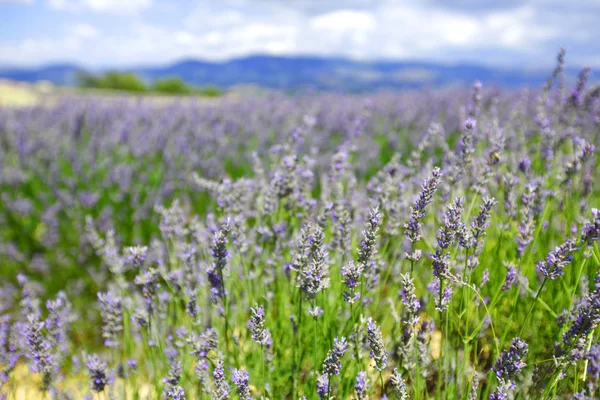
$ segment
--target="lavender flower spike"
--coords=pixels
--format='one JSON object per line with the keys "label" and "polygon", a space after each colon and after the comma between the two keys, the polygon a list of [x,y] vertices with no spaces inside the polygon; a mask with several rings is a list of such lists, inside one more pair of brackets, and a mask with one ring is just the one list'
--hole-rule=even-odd
{"label": "lavender flower spike", "polygon": [[212,393],[212,399],[217,400],[225,400],[229,399],[230,388],[225,377],[225,373],[223,360],[218,359],[216,363],[215,367],[213,371],[213,379],[214,387]]}
{"label": "lavender flower spike", "polygon": [[249,385],[249,374],[247,370],[241,369],[239,370],[234,368],[232,371],[232,381],[236,386],[236,392],[241,400],[252,400],[251,391]]}
{"label": "lavender flower spike", "polygon": [[407,273],[400,275],[401,288],[399,292],[403,303],[407,310],[409,316],[407,321],[404,321],[408,324],[412,326],[416,326],[419,321],[418,312],[421,306],[420,302],[417,297],[415,293],[415,288],[413,280],[410,276],[411,275]]}
{"label": "lavender flower spike", "polygon": [[453,203],[448,206],[444,216],[444,226],[439,229],[437,237],[438,245],[441,249],[448,249],[454,241],[456,236],[462,237],[465,229],[465,224],[461,220],[464,207],[464,198],[455,198]]}
{"label": "lavender flower spike", "polygon": [[390,378],[390,381],[394,390],[396,397],[401,400],[408,400],[408,394],[406,384],[402,376],[395,367]]}
{"label": "lavender flower spike", "polygon": [[334,340],[334,344],[333,349],[329,351],[325,360],[324,359],[323,368],[324,373],[331,375],[339,375],[342,366],[341,363],[341,359],[347,350],[348,346],[348,343],[345,337],[342,337],[338,340],[337,336]]}
{"label": "lavender flower spike", "polygon": [[600,240],[600,209],[593,208],[592,211],[593,220],[591,222],[587,222],[581,230],[581,240],[582,244],[592,245],[596,241]]}
{"label": "lavender flower spike", "polygon": [[347,289],[343,295],[344,301],[352,304],[353,303],[360,298],[360,293],[356,292],[356,288],[360,285],[360,279],[364,269],[363,265],[358,263],[356,265],[353,260],[350,260],[348,264],[342,267],[341,272],[342,277],[344,278],[343,282]]}
{"label": "lavender flower spike", "polygon": [[101,310],[101,316],[103,321],[102,330],[102,335],[105,340],[105,346],[110,347],[117,347],[119,344],[119,334],[123,329],[122,300],[120,297],[116,296],[110,292],[98,293],[98,298],[100,302]]}
{"label": "lavender flower spike", "polygon": [[383,341],[383,337],[380,329],[371,317],[370,319],[369,317],[367,327],[367,336],[368,342],[370,349],[370,358],[373,358],[375,362],[374,368],[380,372],[384,370],[387,365],[388,361],[388,356]]}
{"label": "lavender flower spike", "polygon": [[517,373],[521,371],[526,365],[523,361],[528,352],[528,345],[521,339],[517,337],[512,340],[512,342],[508,350],[501,353],[499,358],[492,369],[500,382],[498,387],[490,396],[490,400],[499,400],[506,399],[509,393],[515,389],[515,384],[514,380]]}
{"label": "lavender flower spike", "polygon": [[541,260],[536,267],[543,275],[549,279],[553,280],[563,275],[564,273],[564,268],[572,262],[573,258],[572,253],[577,250],[574,239],[567,239],[564,244],[558,246],[548,254],[545,260]]}
{"label": "lavender flower spike", "polygon": [[318,393],[320,399],[322,400],[327,398],[327,396],[329,388],[329,381],[328,376],[325,372],[317,377],[316,385],[317,387],[317,395]]}
{"label": "lavender flower spike", "polygon": [[98,355],[94,354],[88,356],[87,362],[87,366],[91,381],[90,384],[90,389],[97,393],[104,391],[105,387],[109,385],[114,381],[114,377],[112,373],[108,370],[107,364],[100,359]]}
{"label": "lavender flower spike", "polygon": [[[422,235],[422,219],[426,216],[425,207],[433,201],[433,195],[437,190],[440,184],[442,174],[440,168],[436,167],[432,170],[432,175],[426,179],[421,187],[421,192],[411,208],[411,215],[408,222],[404,226],[406,232],[405,234],[409,241],[413,244],[421,240]],[[406,258],[416,261],[420,258],[420,253],[417,249],[409,253],[405,254]]]}
{"label": "lavender flower spike", "polygon": [[366,268],[368,263],[377,252],[376,243],[377,245],[377,235],[379,228],[381,216],[377,206],[370,210],[369,216],[367,224],[367,229],[363,231],[363,238],[360,243],[360,247],[358,251],[358,263],[364,268]]}
{"label": "lavender flower spike", "polygon": [[359,371],[355,380],[354,388],[357,396],[357,400],[368,400],[368,393],[369,385],[366,373],[365,371]]}
{"label": "lavender flower spike", "polygon": [[252,339],[262,346],[267,346],[271,344],[271,338],[270,331],[264,327],[265,317],[265,310],[263,306],[256,304],[254,308],[251,308],[252,315],[249,324],[251,329],[252,335]]}

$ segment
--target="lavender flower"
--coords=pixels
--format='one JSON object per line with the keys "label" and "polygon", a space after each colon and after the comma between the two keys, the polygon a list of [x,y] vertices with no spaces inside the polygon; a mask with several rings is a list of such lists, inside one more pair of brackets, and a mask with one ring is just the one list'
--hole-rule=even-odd
{"label": "lavender flower", "polygon": [[300,237],[297,241],[292,263],[291,268],[296,271],[302,271],[306,266],[308,261],[311,238],[312,238],[310,229],[307,227],[303,227],[300,232]]}
{"label": "lavender flower", "polygon": [[587,353],[585,357],[588,362],[587,372],[588,374],[587,385],[591,393],[599,388],[600,370],[600,344],[596,343],[597,344],[593,345]]}
{"label": "lavender flower", "polygon": [[192,349],[189,353],[199,358],[205,358],[210,351],[216,351],[218,344],[218,334],[216,328],[210,328],[206,330],[206,331],[199,335],[194,334],[190,334],[187,340],[188,344]]}
{"label": "lavender flower", "polygon": [[104,342],[106,347],[117,347],[119,344],[119,338],[118,336],[123,329],[122,317],[123,319],[122,310],[122,299],[110,292],[98,293],[98,298],[100,302],[101,310],[101,315],[103,323],[102,328],[102,335],[105,340]]}
{"label": "lavender flower", "polygon": [[518,228],[518,234],[517,238],[518,252],[519,257],[523,256],[525,249],[533,240],[533,232],[535,223],[534,220],[534,204],[537,188],[534,184],[529,184],[525,186],[526,192],[521,199],[522,205],[520,210],[521,218]]}
{"label": "lavender flower", "polygon": [[596,241],[600,240],[600,210],[593,207],[592,212],[592,222],[588,221],[581,230],[581,240],[582,244],[591,245]]}
{"label": "lavender flower", "polygon": [[507,267],[507,272],[504,284],[502,286],[502,291],[504,292],[509,290],[514,284],[517,278],[517,270],[513,263],[505,263],[506,269]]}
{"label": "lavender flower", "polygon": [[323,372],[329,375],[339,375],[342,365],[341,364],[341,359],[347,350],[348,346],[348,343],[345,337],[342,337],[338,340],[337,336],[334,340],[334,345],[332,350],[329,350],[326,358],[323,364]]}
{"label": "lavender flower", "polygon": [[375,363],[374,368],[380,372],[384,370],[387,365],[388,360],[388,356],[383,341],[383,337],[380,329],[377,325],[372,318],[369,318],[367,324],[367,337],[368,343],[370,350],[370,358],[374,359]]}
{"label": "lavender flower", "polygon": [[483,252],[484,240],[486,234],[486,230],[489,224],[490,214],[492,209],[498,202],[493,198],[484,197],[478,214],[473,219],[471,226],[471,234],[469,239],[463,239],[468,245],[460,244],[464,247],[474,247],[473,257],[469,261],[468,267],[473,268],[479,264],[478,256]]}
{"label": "lavender flower", "polygon": [[472,156],[475,150],[473,147],[473,133],[475,130],[477,125],[477,121],[472,118],[468,118],[464,123],[462,131],[463,131],[460,142],[462,168],[465,169],[470,165],[472,160]]}
{"label": "lavender flower", "polygon": [[600,323],[600,273],[596,280],[596,285],[594,291],[580,301],[574,313],[576,316],[572,322],[570,328],[562,336],[563,341],[562,346],[559,350],[559,355],[565,355],[571,359],[571,361],[576,361],[580,359],[584,356],[584,349],[586,345],[586,338]]}
{"label": "lavender flower", "polygon": [[[440,184],[442,175],[441,171],[437,166],[433,170],[432,175],[426,179],[421,187],[421,192],[411,208],[411,215],[409,220],[404,226],[406,232],[406,236],[413,245],[421,239],[422,235],[422,220],[426,214],[426,206],[431,203],[433,199],[433,195],[437,190]],[[406,258],[416,261],[420,258],[420,252],[413,249],[412,252],[406,254]]]}
{"label": "lavender flower", "polygon": [[134,282],[142,288],[142,294],[146,300],[149,307],[152,300],[156,293],[156,291],[159,286],[159,274],[157,270],[153,268],[149,268],[148,270],[136,276]]}
{"label": "lavender flower", "polygon": [[368,391],[370,387],[368,381],[367,376],[365,371],[359,371],[355,379],[355,383],[354,387],[357,396],[357,400],[368,400]]}
{"label": "lavender flower", "polygon": [[97,393],[104,391],[105,387],[109,385],[114,381],[114,377],[112,373],[108,370],[107,364],[100,359],[98,355],[94,354],[88,356],[87,361],[87,366],[91,381],[90,384],[90,389]]}
{"label": "lavender flower", "polygon": [[479,373],[475,372],[473,376],[471,385],[471,389],[469,393],[469,400],[477,400],[479,396],[478,397],[478,392],[480,381],[480,377]]}
{"label": "lavender flower", "polygon": [[232,381],[236,387],[236,392],[241,400],[252,400],[251,391],[249,385],[249,375],[247,370],[241,369],[239,370],[234,368],[232,371]]}
{"label": "lavender flower", "polygon": [[489,270],[487,269],[485,269],[482,274],[481,282],[480,284],[480,288],[484,288],[483,287],[489,280]]}
{"label": "lavender flower", "polygon": [[492,394],[490,397],[491,400],[498,400],[506,398],[505,396],[515,388],[515,384],[514,380],[516,376],[526,365],[523,361],[528,352],[528,346],[524,341],[517,337],[512,339],[512,341],[508,350],[502,352],[496,363],[492,369],[499,381],[499,386]]}
{"label": "lavender flower", "polygon": [[181,386],[175,385],[177,386],[170,386],[166,391],[163,397],[166,399],[175,400],[186,400],[185,392],[183,388]]}
{"label": "lavender flower", "polygon": [[398,399],[403,400],[408,399],[408,394],[405,382],[402,376],[395,367],[389,381],[392,385],[395,394]]}
{"label": "lavender flower", "polygon": [[434,279],[428,286],[429,291],[434,294],[435,302],[435,306],[438,311],[442,312],[447,310],[448,306],[450,302],[453,290],[449,280],[447,285],[441,291],[442,285],[442,280],[434,276]]}
{"label": "lavender flower", "polygon": [[343,282],[347,289],[343,295],[344,301],[349,303],[353,303],[360,298],[360,293],[356,292],[356,288],[360,285],[360,279],[364,269],[362,264],[355,264],[353,260],[350,260],[348,264],[342,267],[341,272],[342,277],[344,278]]}
{"label": "lavender flower", "polygon": [[264,327],[265,317],[265,310],[263,306],[256,304],[254,308],[251,308],[252,315],[249,324],[251,329],[252,335],[252,339],[257,342],[261,346],[269,346],[272,341],[270,331]]}
{"label": "lavender flower", "polygon": [[313,234],[313,241],[311,247],[311,258],[310,265],[300,272],[300,286],[307,299],[312,299],[320,292],[329,286],[329,280],[327,277],[327,270],[326,261],[327,253],[324,248],[323,239],[324,241],[324,235],[322,230],[319,226],[315,226]]}
{"label": "lavender flower", "polygon": [[44,334],[45,324],[39,320],[36,316],[30,315],[26,327],[26,337],[28,348],[28,356],[33,363],[32,372],[37,372],[42,374],[42,390],[47,391],[50,385],[55,366],[55,361],[52,353],[51,352],[51,346]]}
{"label": "lavender flower", "polygon": [[409,317],[405,322],[412,326],[416,326],[419,321],[418,312],[421,306],[420,302],[417,297],[415,293],[415,287],[412,279],[408,273],[404,274],[401,274],[400,277],[401,288],[399,292],[402,301],[408,312]]}
{"label": "lavender flower", "polygon": [[518,178],[510,173],[503,178],[504,186],[504,207],[506,214],[510,217],[516,216],[516,198],[514,192],[514,188],[518,182]]}
{"label": "lavender flower", "polygon": [[320,374],[317,378],[316,384],[317,388],[317,395],[318,393],[320,399],[322,400],[327,398],[329,387],[329,379],[327,373],[322,373],[324,374]]}
{"label": "lavender flower", "polygon": [[143,267],[148,251],[148,247],[144,246],[134,246],[125,248],[126,258],[127,262],[131,263],[135,268],[139,269]]}
{"label": "lavender flower", "polygon": [[381,216],[377,206],[370,210],[367,224],[367,228],[362,232],[363,238],[360,243],[358,254],[358,263],[365,269],[366,269],[370,261],[377,252],[376,241],[377,243],[377,235],[379,228]]}
{"label": "lavender flower", "polygon": [[444,226],[438,230],[437,240],[439,248],[444,249],[448,249],[452,244],[456,236],[464,235],[465,225],[461,220],[464,206],[464,198],[456,198],[453,203],[448,206],[444,216]]}
{"label": "lavender flower", "polygon": [[225,376],[224,365],[223,360],[219,359],[216,363],[215,367],[213,371],[213,381],[214,387],[212,393],[212,400],[225,400],[229,399],[230,389]]}
{"label": "lavender flower", "polygon": [[436,250],[436,252],[431,254],[433,273],[434,276],[440,279],[445,279],[450,278],[450,273],[449,256],[451,256],[447,253],[441,254],[440,250]]}
{"label": "lavender flower", "polygon": [[213,262],[211,266],[207,271],[208,278],[211,290],[211,297],[214,303],[220,299],[223,299],[226,295],[223,279],[223,269],[226,267],[228,254],[226,246],[228,241],[227,236],[231,230],[231,226],[227,220],[215,234],[211,250],[211,255],[213,258]]}
{"label": "lavender flower", "polygon": [[577,250],[574,240],[568,239],[565,243],[557,247],[549,253],[546,259],[539,262],[536,267],[546,278],[553,280],[563,275],[564,273],[564,268],[572,262],[573,258],[572,253]]}

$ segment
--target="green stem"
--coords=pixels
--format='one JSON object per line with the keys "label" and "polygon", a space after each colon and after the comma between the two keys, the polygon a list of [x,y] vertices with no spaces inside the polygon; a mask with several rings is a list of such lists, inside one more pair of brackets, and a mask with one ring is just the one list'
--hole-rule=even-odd
{"label": "green stem", "polygon": [[530,316],[534,309],[540,295],[547,280],[547,277],[544,277],[544,279],[535,297],[534,301],[529,309],[528,314],[527,314],[525,319],[522,323],[522,325],[518,336],[520,337],[522,334]]}

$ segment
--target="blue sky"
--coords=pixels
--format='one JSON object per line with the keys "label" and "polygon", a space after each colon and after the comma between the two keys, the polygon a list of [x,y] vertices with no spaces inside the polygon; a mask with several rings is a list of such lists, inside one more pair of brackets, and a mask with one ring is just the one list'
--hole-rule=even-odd
{"label": "blue sky", "polygon": [[0,0],[0,65],[39,65],[54,62],[73,62],[89,67],[159,65],[185,58],[220,60],[252,54],[341,56],[365,60],[430,60],[448,63],[471,62],[488,65],[538,67],[551,65],[560,46],[568,49],[568,64],[572,66],[600,66],[600,0],[353,0],[224,0],[216,1],[184,0]]}

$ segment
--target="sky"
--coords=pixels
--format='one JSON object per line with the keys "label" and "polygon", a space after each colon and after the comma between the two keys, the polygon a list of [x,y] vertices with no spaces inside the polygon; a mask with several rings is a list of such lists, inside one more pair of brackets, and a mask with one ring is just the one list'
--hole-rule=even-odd
{"label": "sky", "polygon": [[537,68],[553,64],[560,46],[566,47],[568,66],[600,66],[600,0],[220,0],[216,1],[188,0],[0,0],[0,66],[35,66],[59,62],[71,62],[87,67],[131,67],[141,65],[165,65],[178,60],[190,58],[219,61],[253,54],[338,56],[361,60],[408,60],[435,61],[450,64],[464,62],[497,66]]}

